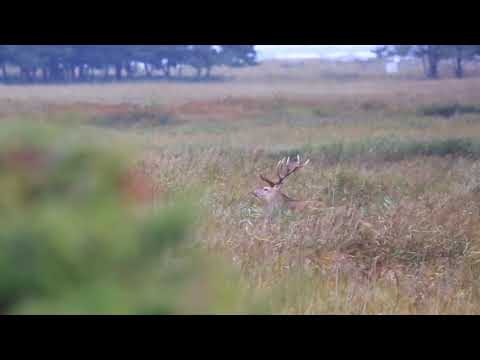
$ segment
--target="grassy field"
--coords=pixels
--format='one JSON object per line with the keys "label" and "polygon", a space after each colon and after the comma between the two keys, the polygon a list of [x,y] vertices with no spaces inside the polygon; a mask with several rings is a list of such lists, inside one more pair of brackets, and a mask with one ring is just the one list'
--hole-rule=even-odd
{"label": "grassy field", "polygon": [[[480,314],[480,78],[423,80],[420,67],[411,65],[394,78],[386,78],[379,64],[331,64],[308,61],[293,67],[275,61],[250,69],[226,72],[231,80],[211,83],[145,83],[59,86],[0,86],[0,122],[9,123],[33,122],[53,124],[72,130],[85,129],[106,144],[133,143],[142,150],[138,159],[142,169],[153,181],[151,200],[153,207],[191,189],[197,189],[204,217],[195,229],[195,243],[212,253],[222,256],[239,271],[251,290],[260,293],[268,292],[269,312],[285,314]],[[286,214],[267,226],[263,221],[261,207],[249,193],[261,184],[258,175],[262,172],[270,174],[280,157],[298,154],[312,159],[310,165],[287,180],[284,191],[294,198],[324,200],[327,207],[302,214]]]}

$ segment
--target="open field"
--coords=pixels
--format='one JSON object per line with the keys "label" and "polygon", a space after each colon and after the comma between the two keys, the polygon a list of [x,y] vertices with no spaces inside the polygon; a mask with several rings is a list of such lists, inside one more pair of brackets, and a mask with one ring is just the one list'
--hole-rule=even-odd
{"label": "open field", "polygon": [[[194,233],[194,242],[212,253],[222,256],[235,267],[253,292],[269,292],[269,311],[284,314],[480,314],[480,77],[423,81],[419,69],[410,69],[396,78],[384,78],[378,64],[320,64],[306,62],[304,66],[291,68],[273,63],[235,73],[235,80],[215,83],[150,83],[54,86],[0,86],[0,123],[53,123],[73,132],[80,128],[107,144],[134,143],[140,150],[138,161],[155,186],[151,199],[153,207],[191,189],[198,189],[203,216]],[[258,176],[261,172],[271,174],[280,157],[298,154],[312,159],[310,165],[287,180],[284,191],[294,198],[323,200],[327,207],[302,214],[286,214],[265,226],[260,205],[249,193],[261,184]]]}

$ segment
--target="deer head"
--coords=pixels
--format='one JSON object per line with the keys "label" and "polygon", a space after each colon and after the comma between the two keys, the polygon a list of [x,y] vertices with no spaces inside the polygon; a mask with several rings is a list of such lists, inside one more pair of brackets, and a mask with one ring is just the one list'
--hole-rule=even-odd
{"label": "deer head", "polygon": [[260,178],[269,185],[257,189],[253,192],[254,196],[264,202],[268,211],[275,209],[284,207],[293,208],[298,207],[302,201],[294,200],[282,193],[281,188],[284,180],[295,172],[307,165],[311,161],[309,160],[302,162],[299,155],[297,155],[296,162],[291,162],[289,158],[284,158],[277,163],[277,175],[278,179],[277,181],[273,181],[260,174]]}

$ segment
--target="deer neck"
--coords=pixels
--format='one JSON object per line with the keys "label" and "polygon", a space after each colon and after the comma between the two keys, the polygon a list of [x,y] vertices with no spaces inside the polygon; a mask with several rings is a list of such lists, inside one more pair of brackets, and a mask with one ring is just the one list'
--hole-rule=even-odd
{"label": "deer neck", "polygon": [[303,205],[305,202],[301,200],[293,199],[286,195],[282,193],[283,203],[283,207],[293,211],[300,210],[302,209]]}
{"label": "deer neck", "polygon": [[272,200],[267,206],[267,210],[268,212],[272,212],[276,210],[287,209],[294,209],[296,204],[300,201],[298,200],[293,199],[281,192],[277,194],[279,195],[272,199]]}
{"label": "deer neck", "polygon": [[288,204],[293,202],[297,202],[300,200],[293,199],[290,197],[281,192],[280,191],[281,202],[284,204]]}

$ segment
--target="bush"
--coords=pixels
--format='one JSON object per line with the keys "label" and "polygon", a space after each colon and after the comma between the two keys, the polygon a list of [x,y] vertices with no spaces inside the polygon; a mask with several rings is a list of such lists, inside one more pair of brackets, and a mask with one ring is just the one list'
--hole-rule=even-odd
{"label": "bush", "polygon": [[317,144],[308,144],[302,147],[268,153],[269,157],[276,159],[280,157],[294,157],[298,154],[305,154],[304,156],[318,159],[330,164],[335,164],[341,162],[355,160],[396,161],[404,160],[418,156],[445,156],[450,155],[461,156],[476,159],[480,158],[480,143],[477,139],[461,138],[450,138],[425,140],[405,139],[392,136],[390,137],[369,138],[358,141],[350,142],[337,141],[329,143]]}
{"label": "bush", "polygon": [[451,104],[447,104],[445,105],[432,105],[420,108],[418,112],[420,115],[427,116],[432,116],[451,117],[455,115],[466,114],[475,114],[480,113],[480,107],[471,105]]}
{"label": "bush", "polygon": [[249,312],[258,311],[258,307],[250,307],[236,274],[219,262],[191,248],[187,241],[195,214],[187,200],[179,201],[156,212],[138,212],[139,205],[128,196],[124,181],[131,171],[121,152],[108,150],[91,142],[73,141],[67,134],[45,128],[25,129],[11,129],[0,136],[0,313],[162,313]]}
{"label": "bush", "polygon": [[144,110],[146,111],[133,111],[125,113],[113,114],[98,117],[92,122],[96,125],[104,127],[123,128],[136,128],[134,127],[143,128],[158,127],[170,125],[176,123],[177,119],[173,116],[167,113],[157,112],[159,111]]}

